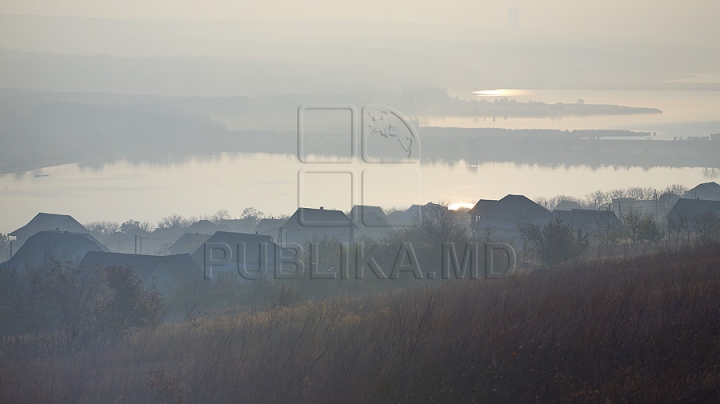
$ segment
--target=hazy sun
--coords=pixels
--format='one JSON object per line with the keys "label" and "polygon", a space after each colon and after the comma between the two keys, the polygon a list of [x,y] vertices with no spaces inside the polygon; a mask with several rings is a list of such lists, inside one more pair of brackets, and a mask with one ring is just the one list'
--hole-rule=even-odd
{"label": "hazy sun", "polygon": [[511,89],[496,89],[492,90],[485,90],[473,91],[473,94],[483,97],[503,97],[522,96],[527,94],[527,90]]}
{"label": "hazy sun", "polygon": [[471,203],[452,203],[454,204],[450,204],[448,207],[449,210],[457,210],[462,208],[466,208],[469,209],[473,208],[475,204]]}

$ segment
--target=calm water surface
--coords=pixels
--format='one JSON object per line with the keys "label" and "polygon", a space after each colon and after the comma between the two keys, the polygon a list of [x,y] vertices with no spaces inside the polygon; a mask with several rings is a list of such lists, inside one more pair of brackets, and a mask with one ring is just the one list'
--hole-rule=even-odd
{"label": "calm water surface", "polygon": [[0,176],[0,233],[6,233],[22,226],[39,212],[70,214],[82,223],[98,220],[124,221],[129,219],[154,222],[172,212],[188,216],[208,214],[226,208],[231,215],[238,216],[245,207],[252,206],[268,214],[291,214],[298,205],[349,210],[353,203],[381,205],[386,208],[407,206],[428,201],[474,202],[480,199],[498,199],[510,193],[524,194],[530,197],[564,195],[582,196],[595,190],[608,190],[639,185],[661,187],[676,183],[691,187],[715,175],[701,168],[622,168],[606,167],[595,169],[583,166],[553,168],[505,163],[492,163],[470,166],[461,161],[452,165],[434,164],[394,167],[383,165],[370,167],[362,163],[309,165],[300,163],[295,156],[263,154],[223,154],[208,157],[169,158],[153,163],[134,163],[122,158],[89,164],[68,164],[26,173]]}

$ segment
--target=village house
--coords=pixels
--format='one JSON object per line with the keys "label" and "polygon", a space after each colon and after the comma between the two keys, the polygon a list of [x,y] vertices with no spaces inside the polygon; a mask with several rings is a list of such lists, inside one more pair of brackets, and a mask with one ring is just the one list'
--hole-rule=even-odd
{"label": "village house", "polygon": [[[243,218],[239,219],[225,219],[220,221],[219,226],[227,226],[227,231],[242,233],[253,233],[256,226],[255,218]],[[218,229],[219,231],[223,231],[222,229]]]}
{"label": "village house", "polygon": [[92,251],[87,253],[77,268],[86,271],[95,271],[100,267],[119,266],[132,268],[145,289],[155,288],[162,294],[167,294],[179,286],[203,281],[203,272],[189,254],[181,254],[162,256],[116,253]]}
{"label": "village house", "polygon": [[279,242],[282,227],[287,220],[283,219],[266,218],[260,220],[257,224],[254,229],[254,234],[265,235],[272,237],[274,242]]}
{"label": "village house", "polygon": [[212,236],[207,234],[193,233],[186,233],[182,236],[169,247],[169,254],[181,254],[186,253],[190,254],[194,252],[204,243]]}
{"label": "village house", "polygon": [[357,228],[355,232],[355,239],[363,237],[375,240],[383,237],[390,233],[396,232],[389,223],[387,217],[384,212],[379,206],[355,205],[348,215],[352,222]]}
{"label": "village house", "polygon": [[435,209],[440,208],[444,208],[443,206],[435,203],[430,202],[424,205],[412,205],[404,212],[400,216],[398,221],[393,223],[394,225],[405,226],[409,226],[421,220],[422,220],[422,216],[423,210]]}
{"label": "village house", "polygon": [[47,230],[66,231],[77,233],[90,233],[86,228],[69,215],[42,213],[38,213],[33,219],[24,226],[10,233],[9,236],[15,237],[13,244],[13,251],[18,251],[21,246],[32,236],[38,232]]}
{"label": "village house", "polygon": [[91,235],[87,233],[80,233],[65,231],[40,231],[29,237],[19,250],[6,262],[1,265],[20,269],[24,268],[43,267],[50,265],[54,262],[67,263],[74,267],[83,259],[88,252],[95,251],[109,252],[109,250]]}
{"label": "village house", "polygon": [[326,209],[322,207],[318,209],[306,208],[298,208],[294,214],[283,224],[280,234],[280,244],[284,246],[291,243],[294,243],[303,245],[313,240],[320,240],[326,238],[335,239],[344,243],[354,243],[355,233],[358,228],[342,211]]}
{"label": "village house", "polygon": [[685,193],[682,197],[686,199],[694,199],[714,201],[720,201],[720,185],[714,182],[706,182],[698,185]]}
{"label": "village house", "polygon": [[622,223],[619,219],[612,211],[606,210],[582,210],[584,209],[559,210],[555,209],[553,213],[558,219],[562,220],[562,223],[570,226],[574,229],[579,229],[587,234],[591,243],[605,243],[612,239],[621,229]]}
{"label": "village house", "polygon": [[225,224],[216,224],[208,220],[203,219],[196,222],[187,227],[185,230],[186,233],[197,233],[211,235],[218,231],[230,232],[232,230]]}
{"label": "village house", "polygon": [[499,200],[479,200],[472,209],[468,212],[471,216],[471,230],[474,237],[481,238],[487,235],[495,239],[514,242],[519,245],[522,239],[520,228],[524,225],[530,223],[544,225],[556,219],[553,213],[522,195],[508,195]]}
{"label": "village house", "polygon": [[[206,268],[206,253],[213,254],[207,259],[220,260],[227,258],[225,263],[221,265],[212,265],[213,279],[219,272],[228,275],[239,275],[239,270],[254,272],[265,268],[270,272],[275,271],[276,263],[274,254],[279,253],[290,257],[290,252],[284,251],[274,242],[270,236],[229,232],[217,232],[210,237],[191,254],[192,258],[203,271],[210,268]],[[225,246],[229,248],[230,256],[226,257],[223,251],[219,250]],[[272,275],[268,272],[267,276]],[[262,253],[264,257],[260,258]]]}
{"label": "village house", "polygon": [[574,209],[580,210],[584,208],[579,204],[577,202],[565,200],[560,200],[553,210],[554,211],[567,211],[576,210]]}
{"label": "village house", "polygon": [[668,215],[669,224],[671,231],[681,232],[689,236],[691,233],[704,232],[717,232],[720,240],[720,201],[716,201],[693,199],[679,199]]}

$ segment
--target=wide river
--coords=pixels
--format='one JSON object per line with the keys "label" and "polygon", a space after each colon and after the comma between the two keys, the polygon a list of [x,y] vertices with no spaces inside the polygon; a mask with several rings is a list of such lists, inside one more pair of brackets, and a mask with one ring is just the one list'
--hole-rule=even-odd
{"label": "wide river", "polygon": [[[299,206],[335,208],[347,211],[354,204],[372,204],[390,208],[431,201],[445,201],[449,203],[472,203],[480,199],[497,199],[509,194],[524,194],[529,198],[562,194],[580,197],[593,191],[639,186],[661,188],[676,182],[690,188],[702,182],[717,181],[719,172],[695,167],[678,168],[656,167],[650,169],[605,167],[594,169],[584,166],[552,168],[504,163],[492,163],[470,166],[462,162],[451,164],[427,164],[399,167],[366,165],[361,163],[312,165],[304,164],[292,155],[218,153],[212,156],[181,158],[170,156],[152,163],[135,163],[121,157],[84,164],[71,164],[49,167],[37,171],[0,176],[0,233],[8,233],[24,225],[38,212],[70,214],[82,223],[99,220],[122,221],[131,219],[155,223],[162,217],[172,213],[200,216],[226,208],[232,216],[239,216],[245,207],[254,207],[270,215],[290,214]],[[496,123],[487,123],[490,119],[422,117],[418,131],[422,140],[422,126],[496,127],[517,128],[595,129],[610,128],[655,131],[663,137],[720,133],[720,92],[697,92],[527,91],[512,97],[520,101],[573,102],[581,98],[587,103],[603,103],[663,109],[662,115],[572,117],[560,119],[496,119]]]}

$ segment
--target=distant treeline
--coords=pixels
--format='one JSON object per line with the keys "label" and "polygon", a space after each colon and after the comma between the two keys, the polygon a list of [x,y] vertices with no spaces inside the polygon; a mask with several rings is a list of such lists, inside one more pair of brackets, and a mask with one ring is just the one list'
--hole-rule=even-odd
{"label": "distant treeline", "polygon": [[464,161],[471,164],[479,164],[487,162],[513,162],[519,164],[534,164],[553,167],[564,165],[568,166],[585,165],[595,168],[603,166],[637,167],[648,168],[659,166],[668,167],[701,167],[716,168],[720,167],[720,139],[716,136],[712,137],[670,141],[638,139],[634,140],[616,139],[600,139],[604,137],[635,136],[650,136],[648,133],[625,131],[577,131],[539,130],[470,129],[423,128],[421,136],[423,160],[432,161]]}
{"label": "distant treeline", "polygon": [[351,93],[265,93],[252,96],[206,97],[187,97],[89,92],[56,92],[13,90],[0,90],[0,94],[20,105],[66,103],[114,105],[137,104],[207,115],[233,129],[260,130],[270,129],[291,130],[296,127],[298,106],[313,104],[353,104],[359,109],[364,105],[377,104],[392,106],[410,117],[429,116],[455,116],[485,118],[528,117],[526,118],[610,115],[661,114],[660,109],[598,104],[585,104],[581,99],[571,103],[519,102],[512,98],[462,100],[449,94],[445,89],[420,87],[407,87],[400,90],[363,90]]}
{"label": "distant treeline", "polygon": [[[188,99],[169,102],[128,102],[122,103],[107,95],[95,95],[92,103],[67,102],[26,92],[4,92],[0,100],[0,138],[4,139],[0,153],[0,173],[21,172],[54,165],[99,159],[113,155],[126,155],[132,161],[154,161],[154,156],[171,154],[179,156],[226,152],[297,154],[297,105],[289,101],[279,104],[289,111],[283,119],[296,124],[290,130],[234,130],[219,122],[210,112],[214,110],[212,99]],[[672,141],[617,139],[651,137],[651,133],[620,130],[581,130],[577,131],[437,128],[424,127],[419,133],[422,150],[422,161],[454,163],[462,160],[470,164],[489,162],[510,162],[548,166],[570,165],[617,166],[720,167],[720,142],[718,136]],[[348,146],[346,137],[330,135],[323,140],[314,154],[334,155]],[[223,100],[215,99],[221,114],[231,112]],[[477,102],[465,104],[492,105],[496,103]],[[242,108],[238,108],[238,119],[243,120]],[[268,95],[267,104],[272,104],[273,97]],[[253,113],[245,111],[246,115],[252,118]],[[197,106],[207,102],[203,109]],[[571,107],[589,107],[578,104]]]}

